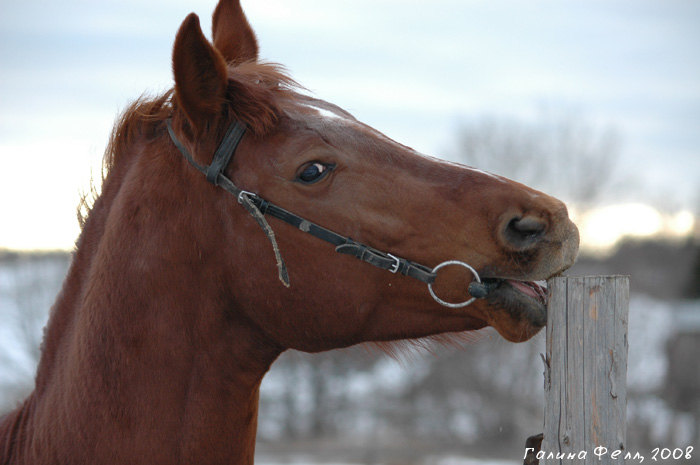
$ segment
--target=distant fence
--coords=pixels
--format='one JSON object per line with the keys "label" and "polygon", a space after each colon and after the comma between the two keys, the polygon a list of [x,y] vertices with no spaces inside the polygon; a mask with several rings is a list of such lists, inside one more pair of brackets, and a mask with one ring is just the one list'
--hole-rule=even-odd
{"label": "distant fence", "polygon": [[595,276],[591,277],[560,277],[549,280],[550,298],[546,333],[545,380],[545,414],[544,435],[540,455],[540,464],[623,464],[628,453],[626,449],[626,412],[627,328],[629,301],[629,276]]}

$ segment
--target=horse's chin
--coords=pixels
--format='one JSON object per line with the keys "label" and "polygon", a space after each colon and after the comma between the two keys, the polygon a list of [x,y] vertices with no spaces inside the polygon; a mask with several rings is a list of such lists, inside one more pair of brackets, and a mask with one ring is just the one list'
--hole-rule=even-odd
{"label": "horse's chin", "polygon": [[522,342],[528,340],[538,333],[547,323],[546,291],[541,286],[531,282],[522,282],[510,280],[500,280],[497,287],[490,292],[485,299],[487,304],[488,323],[498,331],[501,336],[512,342]]}

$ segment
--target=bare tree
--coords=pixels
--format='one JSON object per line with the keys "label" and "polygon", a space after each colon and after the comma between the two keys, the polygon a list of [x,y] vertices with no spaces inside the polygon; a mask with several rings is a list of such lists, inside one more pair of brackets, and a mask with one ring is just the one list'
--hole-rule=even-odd
{"label": "bare tree", "polygon": [[569,116],[553,117],[543,114],[534,122],[503,118],[486,117],[474,122],[463,122],[458,130],[452,159],[524,183],[585,208],[597,201],[610,188],[614,188],[622,181],[616,169],[619,156],[619,141],[614,129],[596,130],[576,117]]}

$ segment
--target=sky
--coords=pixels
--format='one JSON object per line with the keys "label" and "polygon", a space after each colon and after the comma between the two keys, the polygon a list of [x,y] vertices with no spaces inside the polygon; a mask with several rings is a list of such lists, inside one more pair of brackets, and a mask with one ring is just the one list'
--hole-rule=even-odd
{"label": "sky", "polygon": [[[605,199],[607,204],[635,202],[626,215],[608,214],[603,226],[618,218],[620,228],[634,229],[630,222],[662,221],[660,230],[676,221],[688,225],[688,213],[700,211],[700,2],[692,0],[434,0],[428,1],[384,0],[243,0],[243,6],[258,36],[262,58],[285,65],[292,76],[316,96],[340,105],[362,120],[400,142],[433,156],[450,158],[459,124],[487,117],[536,121],[544,108],[557,114],[573,115],[600,131],[612,129],[620,138],[619,171],[634,178],[634,185]],[[170,59],[175,32],[191,10],[199,14],[207,35],[215,0],[120,0],[46,2],[41,0],[0,0],[0,249],[71,249],[79,231],[75,211],[81,192],[88,191],[91,177],[99,181],[102,155],[113,123],[119,112],[142,93],[159,94],[172,86]]]}

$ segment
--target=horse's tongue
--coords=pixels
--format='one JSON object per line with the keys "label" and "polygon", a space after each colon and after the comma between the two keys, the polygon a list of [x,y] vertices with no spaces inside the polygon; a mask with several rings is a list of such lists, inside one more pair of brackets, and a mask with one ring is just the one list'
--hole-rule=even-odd
{"label": "horse's tongue", "polygon": [[546,302],[546,281],[535,282],[531,282],[512,280],[506,280],[510,285],[516,289],[529,296],[544,303]]}

